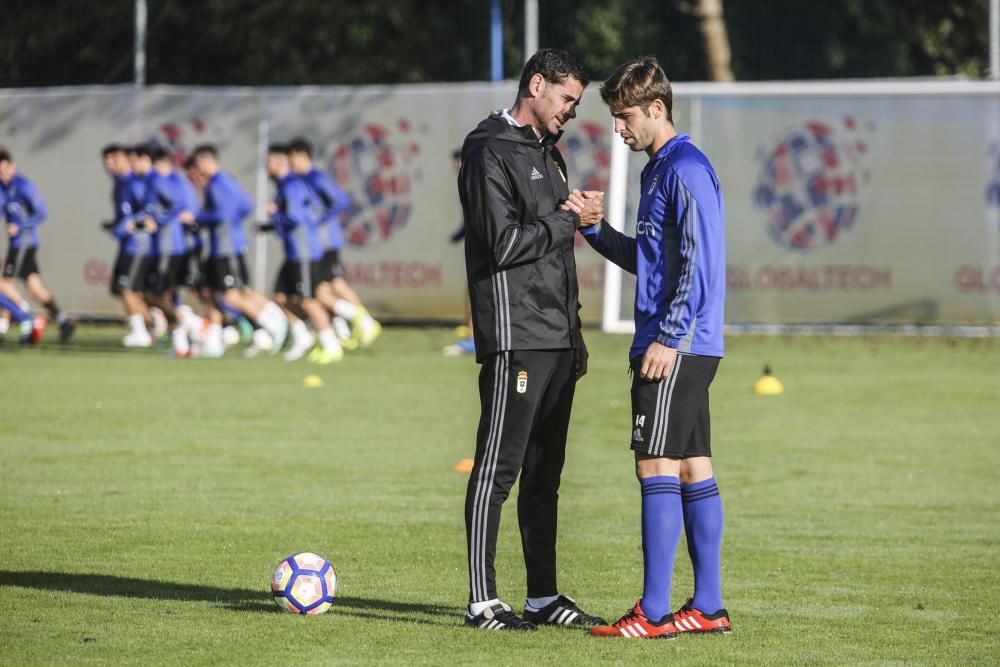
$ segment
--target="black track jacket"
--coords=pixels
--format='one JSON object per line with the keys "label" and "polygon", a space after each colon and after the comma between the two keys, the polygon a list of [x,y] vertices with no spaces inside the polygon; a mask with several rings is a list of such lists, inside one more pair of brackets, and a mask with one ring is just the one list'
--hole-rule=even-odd
{"label": "black track jacket", "polygon": [[466,229],[465,252],[477,361],[501,351],[572,349],[579,333],[579,301],[573,238],[580,221],[576,214],[557,208],[569,195],[565,163],[555,144],[559,136],[538,140],[531,126],[514,127],[495,111],[467,136],[462,149],[462,164],[458,182]]}

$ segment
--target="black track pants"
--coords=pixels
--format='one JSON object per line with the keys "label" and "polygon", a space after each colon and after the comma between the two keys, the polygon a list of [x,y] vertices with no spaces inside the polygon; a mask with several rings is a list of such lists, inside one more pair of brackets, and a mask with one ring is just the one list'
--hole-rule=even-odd
{"label": "black track pants", "polygon": [[573,350],[499,352],[483,361],[479,379],[481,410],[474,465],[467,490],[465,510],[470,580],[470,601],[477,602],[497,598],[494,563],[501,508],[520,472],[521,481],[518,499],[518,517],[527,576],[527,596],[540,597],[556,594],[556,544],[558,491],[575,386]]}

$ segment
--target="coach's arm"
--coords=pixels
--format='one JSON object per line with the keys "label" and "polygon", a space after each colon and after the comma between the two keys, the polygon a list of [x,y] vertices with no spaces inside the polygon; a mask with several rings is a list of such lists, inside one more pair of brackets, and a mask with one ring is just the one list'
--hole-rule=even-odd
{"label": "coach's arm", "polygon": [[551,253],[556,248],[571,242],[580,219],[574,212],[557,209],[545,215],[526,222],[520,220],[515,204],[514,189],[506,170],[496,154],[487,147],[464,162],[459,177],[460,190],[464,208],[467,234],[475,237],[491,250],[496,268],[500,270],[535,261]]}

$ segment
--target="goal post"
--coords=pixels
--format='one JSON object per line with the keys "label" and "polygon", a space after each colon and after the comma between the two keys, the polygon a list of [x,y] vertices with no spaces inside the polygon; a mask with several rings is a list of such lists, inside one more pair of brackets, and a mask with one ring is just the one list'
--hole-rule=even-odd
{"label": "goal post", "polygon": [[[626,228],[626,218],[628,187],[629,157],[630,152],[626,144],[615,134],[612,121],[607,213],[607,223],[617,230],[624,232]],[[612,262],[606,260],[603,301],[602,328],[605,333],[634,333],[634,320],[630,317],[624,318],[621,311],[622,303],[623,270]]]}

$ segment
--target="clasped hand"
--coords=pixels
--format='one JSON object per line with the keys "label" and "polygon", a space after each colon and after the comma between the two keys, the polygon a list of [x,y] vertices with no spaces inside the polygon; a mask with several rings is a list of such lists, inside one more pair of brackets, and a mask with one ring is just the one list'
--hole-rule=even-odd
{"label": "clasped hand", "polygon": [[580,227],[592,226],[600,222],[603,217],[604,192],[598,191],[581,191],[575,189],[570,192],[569,197],[559,206],[563,210],[572,211],[580,217]]}

